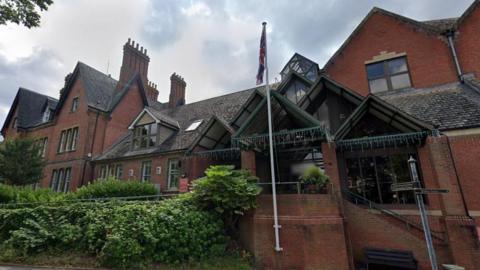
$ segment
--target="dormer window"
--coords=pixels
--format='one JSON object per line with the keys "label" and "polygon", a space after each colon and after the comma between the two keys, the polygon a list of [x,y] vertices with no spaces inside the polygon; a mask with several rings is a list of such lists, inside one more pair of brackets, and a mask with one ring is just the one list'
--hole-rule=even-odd
{"label": "dormer window", "polygon": [[72,101],[71,112],[73,112],[77,111],[79,103],[79,99],[78,97],[74,97]]}
{"label": "dormer window", "polygon": [[154,123],[150,124],[141,125],[134,127],[133,134],[133,141],[132,145],[134,150],[146,148],[155,146],[157,142],[157,137],[158,125],[157,123]]}
{"label": "dormer window", "polygon": [[199,120],[197,120],[193,122],[187,127],[186,131],[193,131],[195,130],[202,124],[203,120],[201,119]]}
{"label": "dormer window", "polygon": [[47,122],[51,120],[52,110],[50,108],[46,108],[44,112],[42,120],[43,122]]}
{"label": "dormer window", "polygon": [[369,86],[371,93],[376,93],[390,90],[394,90],[406,88],[411,86],[410,76],[407,64],[406,56],[390,59],[369,64],[366,65],[366,69]]}

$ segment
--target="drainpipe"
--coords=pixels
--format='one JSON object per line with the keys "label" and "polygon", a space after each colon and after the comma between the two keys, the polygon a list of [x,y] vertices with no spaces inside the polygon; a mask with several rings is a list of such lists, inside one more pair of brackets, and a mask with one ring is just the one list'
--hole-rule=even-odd
{"label": "drainpipe", "polygon": [[[93,135],[92,141],[88,158],[91,160],[93,154],[93,150],[96,136],[97,125],[99,116],[99,111],[96,112],[96,117],[94,126]],[[86,171],[87,161],[84,162],[82,177],[81,184],[82,187],[84,183],[84,181]],[[93,176],[93,165],[90,164],[92,169],[92,171],[89,176]]]}
{"label": "drainpipe", "polygon": [[449,31],[447,34],[448,43],[451,50],[457,73],[457,75],[461,82],[463,82],[463,76],[462,72],[458,58],[454,44],[453,40],[454,32],[455,31]]}
{"label": "drainpipe", "polygon": [[465,197],[461,182],[460,181],[457,168],[455,159],[451,146],[451,144],[449,136],[446,135],[448,150],[449,148],[449,153],[451,157],[452,162],[457,184],[459,188],[460,193],[462,200],[462,202],[466,216],[467,216],[472,219],[472,218],[469,211]]}

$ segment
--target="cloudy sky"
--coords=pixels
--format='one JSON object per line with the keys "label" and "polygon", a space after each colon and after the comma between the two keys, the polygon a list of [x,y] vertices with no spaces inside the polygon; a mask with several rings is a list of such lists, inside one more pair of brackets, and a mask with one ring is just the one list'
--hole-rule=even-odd
{"label": "cloudy sky", "polygon": [[130,37],[148,49],[151,60],[149,68],[149,79],[157,84],[160,92],[159,101],[167,101],[169,92],[169,76],[175,71],[187,80],[187,103],[254,86],[261,22],[265,20],[269,23],[268,37],[270,77],[274,79],[284,64],[294,52],[298,52],[323,65],[372,7],[377,6],[419,20],[458,17],[471,4],[472,0],[378,0],[319,0],[315,1],[263,0],[202,0],[56,0],[47,12],[43,12],[41,27],[33,29],[15,25],[0,25],[0,125],[2,125],[17,90],[21,86],[56,97],[67,73],[72,71],[77,61],[81,61],[117,78],[120,70],[123,44]]}

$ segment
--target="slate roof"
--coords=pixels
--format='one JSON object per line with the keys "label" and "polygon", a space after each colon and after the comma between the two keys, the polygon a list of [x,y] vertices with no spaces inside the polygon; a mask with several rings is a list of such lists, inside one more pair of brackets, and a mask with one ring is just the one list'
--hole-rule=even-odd
{"label": "slate roof", "polygon": [[109,106],[114,97],[117,81],[109,76],[81,62],[78,62],[78,69],[80,73],[86,92],[87,100],[88,105],[94,108],[104,111],[109,111],[110,107]]}
{"label": "slate roof", "polygon": [[478,92],[467,85],[459,83],[450,83],[429,88],[413,89],[413,88],[391,92],[380,93],[376,95],[401,110],[420,120],[431,124],[435,126],[440,130],[447,130],[459,128],[471,128],[480,126],[480,96]]}
{"label": "slate roof", "polygon": [[57,107],[58,100],[42,94],[33,91],[25,88],[20,88],[17,94],[17,107],[18,111],[17,118],[17,126],[20,128],[29,128],[37,126],[45,122],[42,121],[44,111],[47,105],[51,109],[55,109],[56,105]]}
{"label": "slate roof", "polygon": [[444,19],[439,19],[435,20],[423,21],[422,23],[434,28],[438,29],[439,32],[444,32],[455,28],[456,26],[456,24],[459,18],[446,18]]}
{"label": "slate roof", "polygon": [[[188,149],[201,133],[211,118],[215,117],[231,128],[228,124],[232,121],[242,106],[256,90],[262,92],[265,87],[261,86],[216,97],[200,101],[187,104],[174,108],[166,108],[158,110],[152,105],[146,108],[157,116],[164,117],[177,122],[179,126],[179,130],[175,132],[172,136],[159,146],[153,148],[131,151],[129,144],[131,137],[130,132],[122,138],[103,154],[95,159],[98,160],[106,160],[114,158],[123,158],[156,153],[183,150]],[[185,131],[188,126],[193,122],[202,119],[202,123],[195,131]]]}

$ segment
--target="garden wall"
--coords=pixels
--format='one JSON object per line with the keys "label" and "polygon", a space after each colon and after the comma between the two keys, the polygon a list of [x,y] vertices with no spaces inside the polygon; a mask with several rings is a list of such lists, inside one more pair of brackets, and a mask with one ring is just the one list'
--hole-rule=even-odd
{"label": "garden wall", "polygon": [[280,252],[274,252],[274,246],[275,242],[273,226],[273,212],[271,195],[259,195],[257,209],[243,218],[240,223],[240,232],[242,244],[255,256],[255,264],[258,269],[340,269],[349,269],[349,263],[346,240],[344,233],[344,221],[336,201],[330,194],[283,194],[277,196],[280,230],[280,246],[284,249]]}

